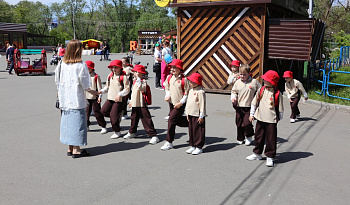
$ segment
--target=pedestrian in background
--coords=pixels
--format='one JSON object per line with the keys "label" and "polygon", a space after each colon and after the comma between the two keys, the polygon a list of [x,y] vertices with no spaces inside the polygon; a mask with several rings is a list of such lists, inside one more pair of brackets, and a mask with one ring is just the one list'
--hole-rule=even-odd
{"label": "pedestrian in background", "polygon": [[81,58],[83,47],[82,43],[78,40],[70,40],[67,46],[67,53],[55,70],[55,80],[57,87],[59,99],[59,108],[62,110],[60,132],[60,139],[61,143],[69,145],[67,155],[75,158],[89,156],[90,154],[85,150],[80,148],[80,146],[87,146],[87,125],[86,110],[87,102],[85,92],[86,91],[95,96],[97,96],[98,92],[90,89],[91,85],[90,75],[86,64],[82,60]]}
{"label": "pedestrian in background", "polygon": [[171,50],[169,46],[169,41],[165,40],[163,44],[162,54],[161,71],[161,83],[162,89],[164,89],[164,85],[163,84],[167,77],[170,73],[170,66],[167,65],[164,58],[165,56],[165,55],[169,54],[171,56],[173,55]]}
{"label": "pedestrian in background", "polygon": [[9,74],[12,75],[12,70],[14,67],[14,54],[16,47],[15,43],[14,45],[13,43],[11,47],[7,49],[6,54],[6,61],[9,62],[10,62]]}
{"label": "pedestrian in background", "polygon": [[155,88],[158,88],[156,89],[162,88],[161,81],[161,69],[162,55],[160,47],[160,44],[157,42],[155,45],[154,59],[154,63],[153,70],[155,73],[156,74],[155,79]]}

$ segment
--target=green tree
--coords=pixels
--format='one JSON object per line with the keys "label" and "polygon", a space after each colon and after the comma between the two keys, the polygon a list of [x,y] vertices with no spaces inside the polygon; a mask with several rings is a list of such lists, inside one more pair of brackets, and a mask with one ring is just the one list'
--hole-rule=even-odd
{"label": "green tree", "polygon": [[0,0],[0,21],[2,22],[6,22],[8,23],[13,22],[13,11],[11,5],[10,5],[6,2],[4,0]]}

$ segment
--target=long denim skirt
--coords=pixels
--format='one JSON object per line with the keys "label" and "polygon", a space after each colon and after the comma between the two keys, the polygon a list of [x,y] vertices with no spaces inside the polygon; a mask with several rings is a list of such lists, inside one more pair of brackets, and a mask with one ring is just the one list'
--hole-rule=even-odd
{"label": "long denim skirt", "polygon": [[61,143],[69,145],[78,146],[83,146],[87,145],[87,126],[86,109],[72,109],[68,110],[62,110],[61,122],[60,131],[60,139]]}

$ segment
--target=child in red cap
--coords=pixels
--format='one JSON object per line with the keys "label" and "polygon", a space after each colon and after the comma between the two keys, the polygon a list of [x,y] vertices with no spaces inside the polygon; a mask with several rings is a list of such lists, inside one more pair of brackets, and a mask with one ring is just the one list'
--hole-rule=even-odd
{"label": "child in red cap", "polygon": [[160,150],[168,150],[173,148],[173,143],[175,136],[175,130],[176,126],[184,127],[188,127],[188,122],[183,115],[187,100],[188,82],[185,77],[182,73],[183,69],[183,63],[180,59],[175,59],[169,64],[171,67],[171,74],[167,78],[164,83],[166,92],[165,101],[169,102],[170,110],[168,122],[168,127],[166,141]]}
{"label": "child in red cap", "polygon": [[102,108],[101,111],[104,116],[109,117],[111,122],[114,133],[111,137],[111,139],[115,139],[121,136],[120,129],[121,131],[120,125],[120,121],[122,113],[123,100],[126,100],[125,96],[127,96],[130,90],[130,83],[128,78],[122,70],[122,60],[113,60],[108,67],[111,68],[113,74],[108,76],[105,87],[99,91],[99,94],[108,92],[107,99]]}
{"label": "child in red cap", "polygon": [[146,74],[145,67],[141,65],[136,65],[132,70],[134,73],[135,80],[132,89],[131,101],[128,106],[132,108],[131,121],[131,125],[128,133],[124,137],[124,139],[130,139],[135,137],[137,130],[138,123],[140,118],[145,130],[150,137],[152,137],[149,143],[154,144],[158,143],[159,141],[156,130],[155,130],[151,115],[148,109],[146,100],[144,95],[149,94],[145,92],[151,92],[150,89],[147,91],[147,82],[143,78],[143,74]]}
{"label": "child in red cap", "polygon": [[301,96],[301,92],[302,92],[305,98],[305,100],[308,100],[308,96],[301,82],[295,79],[293,79],[293,73],[290,71],[285,71],[283,77],[286,81],[285,86],[285,90],[287,94],[288,98],[290,102],[291,110],[290,122],[293,123],[295,122],[297,117],[300,117],[300,112],[298,106]]}
{"label": "child in red cap", "polygon": [[270,167],[274,166],[273,159],[276,155],[277,143],[277,122],[282,119],[283,115],[283,98],[279,91],[276,87],[279,80],[279,76],[277,72],[270,70],[265,73],[262,77],[264,81],[264,86],[261,88],[259,90],[252,101],[249,120],[252,122],[254,118],[257,119],[255,134],[255,146],[253,150],[253,154],[245,158],[248,160],[263,160],[261,155],[264,149],[264,145],[266,140],[265,154],[267,158],[266,161],[266,166]]}
{"label": "child in red cap", "polygon": [[[239,72],[240,62],[237,60],[233,60],[230,65],[231,71],[232,71],[229,75],[227,80],[227,84],[230,86],[233,86],[239,78]],[[232,103],[234,104],[232,104],[234,109],[236,109],[236,104]]]}
{"label": "child in red cap", "polygon": [[250,146],[252,139],[253,134],[254,136],[254,131],[252,123],[249,120],[251,103],[254,97],[261,86],[259,82],[255,79],[254,79],[249,75],[250,71],[250,66],[246,64],[242,64],[239,69],[240,77],[236,82],[232,88],[231,93],[231,100],[233,104],[236,109],[236,115],[237,137],[237,144],[242,145],[245,141],[245,145]]}
{"label": "child in red cap", "polygon": [[189,85],[191,88],[188,93],[188,97],[186,106],[185,111],[189,125],[188,124],[189,130],[189,140],[190,148],[185,152],[189,154],[196,155],[203,153],[203,147],[205,143],[205,127],[206,105],[206,99],[205,92],[202,86],[202,76],[198,73],[194,73],[186,79],[190,80],[189,81]]}
{"label": "child in red cap", "polygon": [[[94,115],[97,121],[99,126],[102,127],[100,134],[106,134],[107,132],[106,126],[106,122],[102,113],[101,112],[101,105],[100,105],[102,98],[102,94],[101,94],[97,97],[93,95],[88,92],[86,92],[86,97],[88,101],[88,104],[86,108],[87,120],[87,122],[88,130],[90,125],[90,120],[89,120],[92,109],[93,109],[94,113]],[[87,61],[85,62],[88,68],[90,74],[91,82],[91,90],[95,90],[98,91],[102,89],[102,85],[100,77],[96,72],[95,74],[95,64],[91,61]]]}

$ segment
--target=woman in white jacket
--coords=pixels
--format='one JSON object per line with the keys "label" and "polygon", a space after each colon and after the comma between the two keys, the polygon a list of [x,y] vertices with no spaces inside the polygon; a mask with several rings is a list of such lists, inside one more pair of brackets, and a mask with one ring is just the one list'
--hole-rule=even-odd
{"label": "woman in white jacket", "polygon": [[62,112],[60,131],[60,139],[61,143],[69,145],[68,149],[67,156],[71,156],[74,158],[89,156],[90,154],[85,150],[79,148],[83,146],[87,145],[87,128],[86,111],[87,101],[85,95],[85,91],[87,91],[94,95],[98,95],[97,91],[90,90],[91,85],[91,81],[88,69],[86,65],[81,58],[83,46],[79,40],[71,40],[67,46],[67,51],[64,57],[55,70],[55,80],[58,91],[60,108]]}

